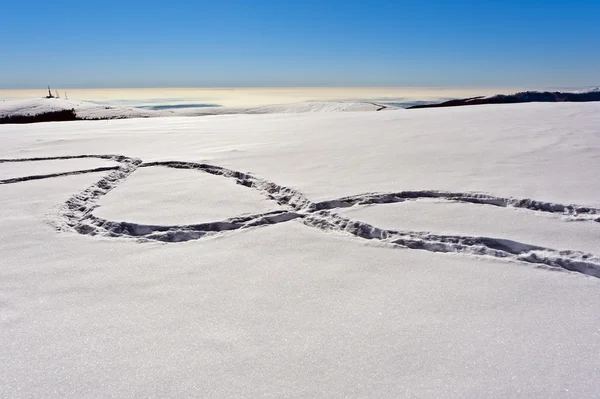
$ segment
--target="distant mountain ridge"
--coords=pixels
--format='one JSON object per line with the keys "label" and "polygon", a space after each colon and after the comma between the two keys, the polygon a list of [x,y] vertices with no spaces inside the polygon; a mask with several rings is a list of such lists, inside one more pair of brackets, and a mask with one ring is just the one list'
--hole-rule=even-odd
{"label": "distant mountain ridge", "polygon": [[552,92],[548,91],[543,92],[535,91],[527,91],[506,95],[500,94],[492,96],[483,96],[461,99],[451,100],[436,104],[430,104],[416,105],[406,108],[410,109],[448,107],[461,106],[491,104],[505,104],[516,103],[539,102],[583,102],[600,101],[600,87],[593,88],[574,92],[562,92],[556,91]]}

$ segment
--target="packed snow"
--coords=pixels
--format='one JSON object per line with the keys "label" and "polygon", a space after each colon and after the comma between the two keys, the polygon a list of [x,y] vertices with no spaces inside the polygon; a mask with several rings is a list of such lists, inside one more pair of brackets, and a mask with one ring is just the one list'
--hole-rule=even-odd
{"label": "packed snow", "polygon": [[0,397],[402,397],[591,398],[600,396],[600,183],[600,103],[540,103],[384,112],[317,112],[64,122],[0,126]]}

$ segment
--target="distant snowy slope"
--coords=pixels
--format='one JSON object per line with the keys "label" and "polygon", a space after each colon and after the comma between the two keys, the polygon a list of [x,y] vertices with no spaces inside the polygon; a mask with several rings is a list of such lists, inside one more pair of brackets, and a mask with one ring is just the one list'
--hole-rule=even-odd
{"label": "distant snowy slope", "polygon": [[574,93],[600,93],[600,86],[596,86],[598,87],[595,87],[579,90]]}
{"label": "distant snowy slope", "polygon": [[75,101],[53,98],[54,99],[39,98],[35,99],[0,101],[0,118],[19,116],[33,116],[51,112],[74,109],[77,118],[85,119],[121,119],[172,116],[194,116],[236,114],[302,113],[311,112],[340,112],[375,111],[398,108],[391,106],[387,106],[364,102],[312,102],[244,108],[220,107],[187,108],[155,110],[115,105],[100,104],[81,101]]}
{"label": "distant snowy slope", "polygon": [[375,111],[397,109],[401,109],[397,107],[388,106],[367,102],[305,102],[301,103],[276,105],[245,108],[213,107],[187,109],[181,109],[174,111],[178,116],[191,115],[211,115],[234,114],[260,114],[283,113],[297,113],[320,112],[352,112]]}

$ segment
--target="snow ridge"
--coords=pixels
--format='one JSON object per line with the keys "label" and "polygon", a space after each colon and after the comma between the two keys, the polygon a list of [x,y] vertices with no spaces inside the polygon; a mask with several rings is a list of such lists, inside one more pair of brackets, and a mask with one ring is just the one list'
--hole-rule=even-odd
{"label": "snow ridge", "polygon": [[[90,236],[121,237],[132,237],[142,241],[147,240],[167,242],[178,242],[202,239],[238,230],[263,226],[299,219],[306,225],[326,231],[331,231],[363,239],[376,240],[392,247],[492,257],[535,264],[577,272],[600,278],[600,256],[579,251],[551,249],[501,238],[454,235],[439,235],[427,232],[387,230],[341,216],[331,210],[349,207],[355,205],[392,203],[425,198],[439,198],[453,201],[495,206],[529,209],[533,211],[560,214],[572,220],[600,222],[600,209],[574,205],[569,205],[509,197],[499,197],[477,192],[449,192],[432,190],[385,193],[368,193],[315,203],[295,189],[279,185],[248,173],[241,172],[210,164],[175,161],[150,162],[144,163],[138,158],[107,154],[13,159],[0,159],[0,163],[7,162],[25,162],[85,158],[97,158],[118,162],[117,166],[0,180],[0,184],[7,184],[86,173],[110,172],[93,185],[69,198],[59,209],[55,225],[59,231],[71,231]],[[237,184],[260,191],[265,197],[280,204],[284,209],[259,214],[243,215],[209,223],[182,225],[147,225],[124,221],[112,221],[97,217],[93,213],[99,199],[120,184],[139,168],[155,166],[182,169],[191,169],[235,180]]]}

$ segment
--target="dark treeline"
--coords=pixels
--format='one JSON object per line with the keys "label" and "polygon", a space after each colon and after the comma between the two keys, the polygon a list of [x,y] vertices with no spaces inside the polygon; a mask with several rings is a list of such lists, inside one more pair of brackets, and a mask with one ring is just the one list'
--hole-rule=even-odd
{"label": "dark treeline", "polygon": [[77,120],[81,120],[77,116],[74,109],[51,111],[39,114],[33,115],[15,115],[0,117],[0,124],[22,124],[44,122],[72,121]]}

